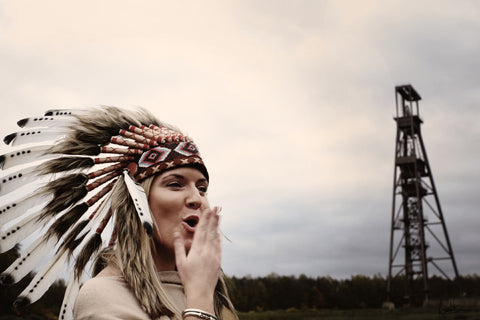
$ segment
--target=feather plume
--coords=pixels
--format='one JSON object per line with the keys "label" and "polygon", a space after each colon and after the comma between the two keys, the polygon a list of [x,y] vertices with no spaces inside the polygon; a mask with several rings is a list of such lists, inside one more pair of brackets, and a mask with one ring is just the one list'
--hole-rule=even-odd
{"label": "feather plume", "polygon": [[81,173],[65,176],[53,181],[49,182],[40,192],[48,194],[53,194],[53,198],[45,207],[40,217],[40,219],[55,215],[75,204],[87,195],[86,183],[88,180],[88,175]]}
{"label": "feather plume", "polygon": [[72,273],[69,280],[65,293],[61,306],[58,318],[61,320],[73,320],[73,309],[76,297],[79,291],[80,287],[80,279],[76,277],[74,273]]}
{"label": "feather plume", "polygon": [[95,208],[88,218],[88,219],[80,221],[75,225],[65,238],[61,246],[73,252],[84,239],[88,234],[92,234],[93,230],[93,226],[103,217],[106,215],[111,215],[111,209],[106,205],[108,201],[104,200]]}
{"label": "feather plume", "polygon": [[8,174],[0,179],[0,196],[7,194],[37,179],[38,177],[35,172],[36,166],[31,166],[33,167],[24,168],[12,173]]}
{"label": "feather plume", "polygon": [[51,193],[56,197],[58,197],[67,190],[68,190],[74,186],[85,186],[89,178],[87,174],[81,173],[74,174],[70,174],[57,179],[50,182],[43,188],[42,192]]}
{"label": "feather plume", "polygon": [[51,140],[56,140],[65,133],[57,129],[45,129],[42,128],[38,129],[33,129],[12,133],[4,137],[4,144],[15,146],[24,144],[29,143],[38,143]]}
{"label": "feather plume", "polygon": [[49,174],[81,169],[87,169],[93,167],[95,164],[94,159],[87,157],[73,157],[67,156],[65,157],[61,157],[43,163],[43,164],[39,165],[38,169],[39,173],[43,175],[45,174]]}
{"label": "feather plume", "polygon": [[42,211],[38,211],[25,217],[20,221],[7,227],[6,230],[3,230],[0,235],[0,253],[6,252],[8,250],[14,247],[18,243],[42,227],[42,224],[38,221],[38,217],[41,212]]}
{"label": "feather plume", "polygon": [[86,234],[87,233],[83,232],[83,236],[79,236],[85,229],[87,227],[90,220],[86,219],[88,220],[83,220],[78,222],[70,231],[65,238],[63,243],[62,244],[62,248],[64,248],[70,251],[72,253],[81,242]]}
{"label": "feather plume", "polygon": [[91,144],[83,143],[71,139],[68,139],[61,141],[52,147],[49,152],[59,154],[76,155],[86,155],[95,156],[100,154],[100,148],[96,143]]}
{"label": "feather plume", "polygon": [[80,187],[77,188],[73,187],[70,193],[66,193],[57,198],[58,199],[60,198],[63,202],[58,203],[55,199],[51,201],[46,205],[39,218],[41,220],[54,216],[76,204],[79,201],[87,195],[88,191],[84,188]]}
{"label": "feather plume", "polygon": [[48,127],[57,126],[62,126],[67,124],[71,121],[72,117],[58,116],[42,116],[38,117],[35,117],[25,118],[18,121],[17,124],[20,127],[25,128]]}
{"label": "feather plume", "polygon": [[41,237],[34,242],[26,249],[22,252],[21,256],[14,261],[2,274],[0,277],[4,279],[9,279],[10,283],[3,283],[6,284],[11,284],[16,283],[19,281],[36,267],[41,260],[45,258],[49,253],[53,251],[57,243],[57,239],[53,238],[47,240]]}
{"label": "feather plume", "polygon": [[48,199],[42,194],[37,193],[28,195],[20,199],[12,201],[6,204],[0,206],[0,226],[4,225],[9,221],[11,221],[21,216],[25,213],[30,209],[38,205],[43,201],[45,201]]}
{"label": "feather plume", "polygon": [[146,231],[148,236],[151,237],[153,233],[153,222],[150,211],[147,197],[145,192],[143,188],[136,182],[132,178],[127,169],[124,172],[124,180],[128,189],[130,195],[133,201],[134,205],[142,224]]}
{"label": "feather plume", "polygon": [[51,285],[57,278],[64,267],[67,261],[68,257],[68,251],[61,251],[56,254],[35,276],[30,283],[26,288],[15,301],[14,304],[17,308],[36,301],[46,292]]}
{"label": "feather plume", "polygon": [[[72,252],[78,243],[77,237],[86,224],[81,222],[79,226],[76,225],[79,219],[88,211],[89,207],[93,206],[109,192],[112,188],[116,181],[115,179],[94,195],[89,198],[88,200],[76,205],[57,219],[50,227],[48,231],[46,236],[49,237],[56,235],[59,238],[68,232],[68,230],[77,230],[78,234],[72,234],[70,232],[62,246],[70,247]],[[96,210],[91,214],[94,215]],[[81,228],[82,229],[77,229],[77,227]],[[72,226],[76,226],[73,229]]]}
{"label": "feather plume", "polygon": [[89,207],[86,202],[82,202],[82,203],[75,206],[61,216],[52,224],[47,232],[47,238],[55,235],[58,239],[67,232],[82,216],[87,211]]}
{"label": "feather plume", "polygon": [[5,154],[0,157],[0,169],[6,170],[16,166],[21,165],[35,161],[48,159],[56,155],[46,153],[50,147],[47,145],[41,145],[39,146],[35,146],[29,147],[19,150]]}
{"label": "feather plume", "polygon": [[97,251],[101,249],[102,243],[102,239],[100,234],[95,232],[92,236],[85,238],[83,242],[87,240],[85,244],[83,245],[81,250],[76,260],[74,269],[76,277],[78,277],[82,274],[84,269],[88,262],[91,258]]}

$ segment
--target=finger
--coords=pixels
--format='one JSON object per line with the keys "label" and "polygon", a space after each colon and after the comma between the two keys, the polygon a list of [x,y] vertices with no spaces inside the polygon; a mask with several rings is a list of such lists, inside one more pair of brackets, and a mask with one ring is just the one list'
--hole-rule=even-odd
{"label": "finger", "polygon": [[208,230],[208,234],[209,234],[211,239],[216,239],[220,237],[219,226],[220,216],[219,218],[218,212],[218,208],[215,208],[209,222]]}
{"label": "finger", "polygon": [[210,214],[208,222],[208,230],[211,231],[213,230],[218,231],[219,219],[219,207],[214,207]]}
{"label": "finger", "polygon": [[177,267],[181,266],[182,265],[186,259],[186,253],[185,249],[184,240],[180,232],[175,232],[174,235],[174,243],[175,259]]}
{"label": "finger", "polygon": [[213,214],[213,209],[208,208],[203,211],[201,217],[194,236],[195,242],[199,243],[203,243],[207,240],[207,236],[211,229],[211,218]]}

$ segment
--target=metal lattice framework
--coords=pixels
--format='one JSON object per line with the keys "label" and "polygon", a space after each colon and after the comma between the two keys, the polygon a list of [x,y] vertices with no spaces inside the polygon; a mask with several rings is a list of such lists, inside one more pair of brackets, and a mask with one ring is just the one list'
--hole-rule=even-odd
{"label": "metal lattice framework", "polygon": [[[419,115],[419,107],[418,102],[421,98],[411,85],[404,85],[395,87],[396,101],[396,116],[397,130],[396,137],[393,193],[387,293],[387,300],[390,300],[392,281],[393,277],[405,275],[405,303],[412,304],[429,301],[428,266],[433,265],[436,271],[448,279],[451,274],[458,276],[458,272],[436,188],[421,133],[421,126],[423,122]],[[404,258],[403,264],[400,260],[403,252]]]}

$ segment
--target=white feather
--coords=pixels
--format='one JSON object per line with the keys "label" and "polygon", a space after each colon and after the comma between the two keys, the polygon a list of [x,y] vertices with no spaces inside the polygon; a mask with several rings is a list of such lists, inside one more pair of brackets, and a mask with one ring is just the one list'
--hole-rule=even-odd
{"label": "white feather", "polygon": [[51,154],[46,153],[51,146],[52,145],[39,145],[25,148],[20,150],[13,151],[5,154],[1,156],[2,162],[0,162],[0,168],[4,170],[9,169],[18,165],[22,165],[41,160],[44,160],[56,157],[59,155]]}
{"label": "white feather", "polygon": [[51,237],[47,240],[40,236],[36,241],[31,244],[27,249],[22,252],[21,256],[14,261],[3,273],[5,275],[9,275],[12,279],[14,284],[22,279],[26,275],[37,267],[40,261],[46,257],[49,253],[53,251],[58,241],[55,237]]}
{"label": "white feather", "polygon": [[24,186],[33,181],[39,178],[36,173],[37,166],[27,167],[6,175],[0,178],[0,196],[2,196],[16,190],[17,189]]}
{"label": "white feather", "polygon": [[64,135],[64,132],[58,128],[53,129],[31,129],[14,133],[11,134],[5,137],[4,142],[13,146],[21,145],[28,143],[38,143],[42,142],[55,140]]}
{"label": "white feather", "polygon": [[36,117],[32,117],[23,119],[17,122],[20,127],[28,129],[28,128],[47,127],[49,128],[54,127],[58,127],[67,125],[72,122],[73,118],[69,116],[38,116]]}
{"label": "white feather", "polygon": [[35,276],[29,284],[21,294],[20,293],[19,299],[27,298],[30,303],[37,301],[49,288],[54,281],[55,281],[66,264],[69,254],[68,250],[63,250],[59,252],[47,263],[44,266]]}
{"label": "white feather", "polygon": [[38,221],[38,217],[42,211],[40,208],[39,210],[25,217],[21,221],[12,224],[2,231],[0,235],[0,253],[6,252],[12,248],[27,237],[32,234],[43,226],[43,222]]}
{"label": "white feather", "polygon": [[73,309],[75,302],[77,296],[80,288],[80,278],[75,277],[74,272],[71,272],[70,280],[69,281],[65,293],[61,306],[60,312],[58,318],[58,319],[63,320],[73,320]]}
{"label": "white feather", "polygon": [[29,210],[41,203],[47,200],[47,197],[42,194],[38,193],[36,194],[31,194],[24,197],[20,199],[12,201],[6,204],[0,205],[0,226],[4,226],[8,222],[13,220],[21,216]]}
{"label": "white feather", "polygon": [[134,181],[126,169],[124,172],[124,179],[131,197],[135,206],[136,210],[145,229],[149,237],[151,237],[153,232],[153,222],[150,211],[147,197],[143,187]]}
{"label": "white feather", "polygon": [[51,110],[47,110],[44,114],[46,116],[63,116],[61,117],[68,116],[76,115],[80,114],[85,113],[89,110],[81,109],[49,109]]}

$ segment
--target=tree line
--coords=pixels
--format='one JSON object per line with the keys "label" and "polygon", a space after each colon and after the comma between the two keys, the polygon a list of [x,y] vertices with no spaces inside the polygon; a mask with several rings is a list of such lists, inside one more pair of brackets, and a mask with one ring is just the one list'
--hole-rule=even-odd
{"label": "tree line", "polygon": [[[353,276],[348,279],[335,279],[330,277],[284,276],[271,274],[264,277],[227,277],[226,280],[232,301],[239,312],[290,309],[328,309],[380,308],[385,300],[387,279],[379,275],[371,277],[360,275]],[[65,288],[65,283],[63,279],[58,280],[39,301],[18,310],[13,308],[13,303],[16,298],[34,276],[30,274],[17,284],[8,286],[0,286],[0,320],[13,319],[20,316],[24,319],[57,319]],[[461,276],[451,281],[438,277],[429,278],[430,294],[433,299],[443,300],[460,297],[480,297],[480,276],[476,275]],[[397,306],[402,306],[404,302],[404,278],[398,277],[392,281],[391,301]],[[0,272],[6,269],[19,255],[18,246],[0,256]]]}
{"label": "tree line", "polygon": [[[379,275],[371,277],[360,275],[353,276],[348,279],[339,280],[330,277],[282,276],[275,274],[271,274],[265,277],[259,277],[253,278],[249,276],[239,278],[235,277],[228,278],[228,284],[232,301],[238,310],[243,312],[254,311],[262,311],[295,308],[304,309],[336,308],[341,309],[368,308],[381,308],[386,299],[387,279]],[[456,298],[467,297],[480,297],[480,278],[477,274],[469,276],[460,276],[452,281],[436,276],[429,278],[430,299],[443,301]],[[397,306],[404,306],[406,303],[404,295],[405,278],[399,276],[392,280],[391,301]],[[417,305],[421,305],[423,301],[421,297],[417,297]],[[421,289],[422,282],[418,279],[418,284]]]}

